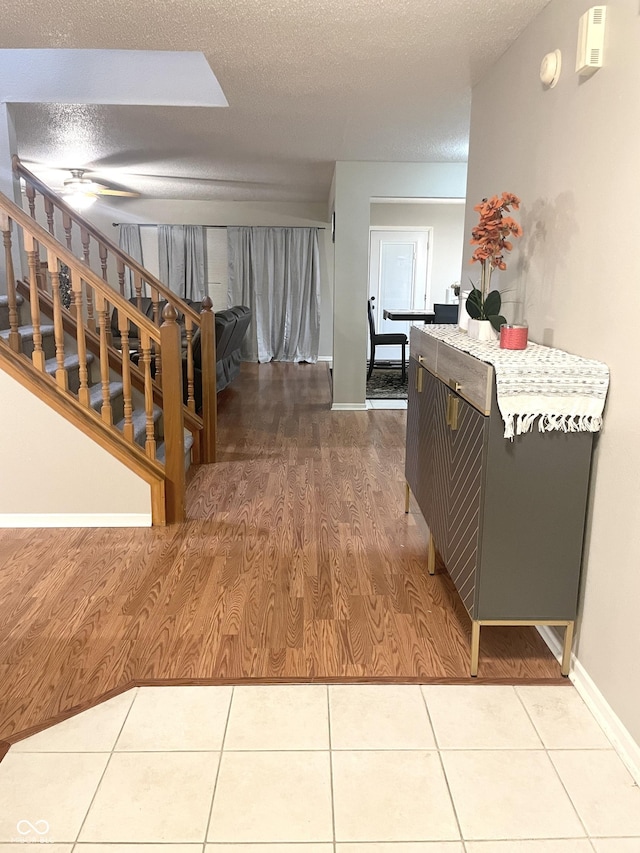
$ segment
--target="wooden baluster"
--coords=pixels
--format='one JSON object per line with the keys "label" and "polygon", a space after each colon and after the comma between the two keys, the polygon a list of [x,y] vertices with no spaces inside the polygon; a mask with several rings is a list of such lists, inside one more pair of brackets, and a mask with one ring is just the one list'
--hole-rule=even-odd
{"label": "wooden baluster", "polygon": [[124,408],[124,422],[123,433],[125,438],[132,443],[134,442],[134,430],[132,420],[133,405],[132,405],[129,342],[129,321],[123,310],[118,309],[118,323],[121,339],[122,362],[123,398]]}
{"label": "wooden baluster", "polygon": [[142,301],[142,293],[143,283],[141,274],[137,272],[134,272],[134,283],[136,302],[136,306],[139,311],[143,314]]}
{"label": "wooden baluster", "polygon": [[30,215],[33,219],[36,219],[35,205],[36,191],[32,185],[27,182],[26,184],[25,191],[28,202],[29,209]]}
{"label": "wooden baluster", "polygon": [[90,399],[86,353],[85,327],[83,317],[83,281],[79,271],[71,267],[70,272],[73,299],[72,312],[77,321],[77,351],[79,362],[79,386],[78,399],[87,409],[90,405]]}
{"label": "wooden baluster", "polygon": [[63,213],[63,226],[65,233],[67,248],[72,252],[72,220],[70,215],[66,213]]}
{"label": "wooden baluster", "polygon": [[99,253],[100,261],[101,265],[102,277],[104,281],[108,281],[107,266],[108,251],[107,248],[103,243],[99,243]]}
{"label": "wooden baluster", "polygon": [[194,370],[193,355],[193,320],[189,317],[185,317],[186,343],[187,401],[187,405],[190,410],[196,412],[195,395]]}
{"label": "wooden baluster", "polygon": [[181,336],[175,308],[168,302],[163,311],[163,322],[160,330],[165,369],[163,391],[163,408],[165,455],[165,488],[167,521],[171,523],[184,521],[185,491],[183,396],[182,387]]}
{"label": "wooden baluster", "polygon": [[59,267],[58,258],[52,250],[48,250],[47,257],[48,268],[51,275],[52,287],[54,322],[54,332],[56,356],[56,382],[59,387],[68,392],[68,375],[65,365],[64,333],[61,308],[59,273]]}
{"label": "wooden baluster", "polygon": [[202,302],[202,309],[200,317],[201,351],[202,396],[203,439],[202,444],[202,463],[208,463],[216,462],[217,418],[216,358],[215,325],[211,298],[207,295]]}
{"label": "wooden baluster", "polygon": [[[31,217],[36,221],[36,208],[35,204],[36,200],[36,192],[35,187],[28,183],[26,183],[25,192],[28,202],[29,212]],[[38,289],[44,289],[44,281],[40,265],[39,248],[38,241],[32,240],[33,249],[36,253],[35,259],[36,261],[36,278]]]}
{"label": "wooden baluster", "polygon": [[32,362],[37,369],[44,371],[45,357],[42,345],[42,337],[40,323],[39,290],[38,283],[38,270],[37,243],[29,233],[24,230],[24,244],[27,255],[29,271],[30,299],[30,306],[33,331],[33,341],[34,347],[32,355]]}
{"label": "wooden baluster", "polygon": [[[154,379],[161,386],[162,384],[162,367],[161,348],[160,343],[154,341],[153,346],[154,368],[155,368]],[[153,308],[153,319],[154,325],[160,327],[161,320],[159,302],[159,294],[157,289],[151,287],[151,296]]]}
{"label": "wooden baluster", "polygon": [[[95,332],[96,326],[94,314],[93,295],[92,289],[87,282],[86,289],[86,299],[87,321],[87,326],[90,331]],[[83,249],[83,259],[87,266],[90,266],[90,235],[88,231],[85,227],[81,226],[81,241]]]}
{"label": "wooden baluster", "polygon": [[125,266],[123,261],[119,257],[117,260],[117,271],[119,283],[119,287],[120,293],[124,298],[125,294]]}
{"label": "wooden baluster", "polygon": [[44,204],[47,222],[49,233],[53,236],[55,236],[54,215],[54,206],[52,200],[47,197],[44,197]]}
{"label": "wooden baluster", "polygon": [[100,341],[100,368],[102,400],[101,412],[102,420],[110,426],[113,422],[113,417],[110,392],[110,381],[108,347],[107,335],[108,313],[106,300],[100,292],[96,290],[95,301],[98,318],[98,325]]}
{"label": "wooden baluster", "polygon": [[153,392],[151,370],[151,343],[149,334],[140,328],[141,348],[141,359],[143,363],[144,375],[144,388],[146,421],[145,432],[146,437],[145,444],[145,450],[149,458],[155,459],[156,455],[156,444],[154,431],[153,410]]}
{"label": "wooden baluster", "polygon": [[13,263],[11,234],[13,222],[6,213],[0,211],[0,228],[3,233],[3,241],[5,252],[5,263],[7,287],[9,328],[10,330],[8,343],[11,349],[16,352],[21,352],[21,338],[18,330],[19,326],[19,320],[16,297],[15,276]]}

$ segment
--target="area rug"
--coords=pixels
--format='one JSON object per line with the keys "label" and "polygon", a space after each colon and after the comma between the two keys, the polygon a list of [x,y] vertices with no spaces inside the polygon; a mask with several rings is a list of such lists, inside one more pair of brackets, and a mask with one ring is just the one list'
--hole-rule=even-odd
{"label": "area rug", "polygon": [[374,369],[371,378],[367,381],[366,388],[366,395],[367,399],[407,399],[407,390],[408,386],[407,379],[402,380],[402,373],[401,369],[389,368],[391,369]]}

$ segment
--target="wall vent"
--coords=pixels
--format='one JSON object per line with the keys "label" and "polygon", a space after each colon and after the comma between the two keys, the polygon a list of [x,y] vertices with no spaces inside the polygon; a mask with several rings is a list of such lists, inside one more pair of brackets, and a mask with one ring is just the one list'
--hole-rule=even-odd
{"label": "wall vent", "polygon": [[606,14],[606,6],[601,5],[592,7],[580,18],[579,25],[576,65],[576,72],[581,75],[590,75],[603,65],[603,54]]}

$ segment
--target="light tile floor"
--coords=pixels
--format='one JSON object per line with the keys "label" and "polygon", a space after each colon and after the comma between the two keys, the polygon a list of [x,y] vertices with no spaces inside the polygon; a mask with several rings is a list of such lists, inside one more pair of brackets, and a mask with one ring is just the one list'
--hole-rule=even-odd
{"label": "light tile floor", "polygon": [[405,399],[391,399],[369,398],[366,401],[366,409],[385,410],[406,410],[408,405],[407,400]]}
{"label": "light tile floor", "polygon": [[640,853],[640,791],[573,687],[334,685],[227,687],[159,687],[135,689],[13,746],[0,766],[0,853],[16,853],[23,842],[47,842],[50,853],[565,853]]}

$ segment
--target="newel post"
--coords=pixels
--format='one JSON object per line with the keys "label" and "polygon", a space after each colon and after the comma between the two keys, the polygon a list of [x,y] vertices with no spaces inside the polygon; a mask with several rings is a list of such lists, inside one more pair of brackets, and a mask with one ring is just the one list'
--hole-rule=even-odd
{"label": "newel post", "polygon": [[201,339],[202,398],[203,440],[203,463],[212,463],[216,461],[217,420],[216,354],[215,327],[215,320],[210,297],[206,296],[202,302],[200,333]]}
{"label": "newel post", "polygon": [[175,308],[168,302],[163,311],[163,322],[160,328],[161,346],[163,365],[163,414],[164,418],[166,519],[168,523],[183,522],[185,514],[184,422],[183,417],[182,367],[181,356],[181,341],[180,328],[176,322],[177,316]]}

